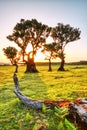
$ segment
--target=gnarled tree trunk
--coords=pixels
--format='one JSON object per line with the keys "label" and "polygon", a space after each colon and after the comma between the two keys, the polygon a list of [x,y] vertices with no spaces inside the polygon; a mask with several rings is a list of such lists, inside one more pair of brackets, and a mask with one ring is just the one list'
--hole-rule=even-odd
{"label": "gnarled tree trunk", "polygon": [[36,69],[36,65],[34,61],[34,57],[31,58],[30,55],[30,53],[28,53],[27,58],[28,58],[26,62],[26,69],[25,73],[31,72],[35,72],[34,73],[39,71]]}
{"label": "gnarled tree trunk", "polygon": [[26,63],[26,69],[25,73],[32,72],[38,72],[38,69],[37,71],[35,63],[31,60],[27,62]]}
{"label": "gnarled tree trunk", "polygon": [[60,68],[59,66],[58,71],[65,71],[64,66],[65,62],[64,58],[61,58]]}
{"label": "gnarled tree trunk", "polygon": [[18,78],[17,77],[15,73],[13,77],[14,78],[14,82],[15,86],[14,92],[17,96],[22,102],[24,104],[27,106],[29,106],[37,109],[41,109],[42,107],[43,101],[32,100],[31,98],[27,97],[21,93],[19,86]]}

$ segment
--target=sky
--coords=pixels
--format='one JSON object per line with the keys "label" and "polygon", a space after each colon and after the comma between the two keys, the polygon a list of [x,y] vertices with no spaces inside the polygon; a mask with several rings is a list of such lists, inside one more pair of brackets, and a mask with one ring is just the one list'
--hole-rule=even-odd
{"label": "sky", "polygon": [[[80,40],[75,41],[67,44],[66,48],[65,49],[66,58],[66,62],[85,61],[87,61],[87,0],[0,0],[0,62],[4,62],[8,63],[9,61],[3,53],[2,49],[8,46],[12,46],[17,48],[17,45],[13,42],[10,41],[6,38],[7,36],[12,34],[14,26],[19,22],[21,18],[25,19],[25,20],[34,18],[38,20],[38,22],[42,22],[44,24],[54,27],[58,24],[56,23],[70,24],[70,26],[74,27],[75,28],[79,28],[81,31],[81,36]],[[43,57],[44,56],[39,54],[38,59],[41,60],[41,55],[43,59]]]}

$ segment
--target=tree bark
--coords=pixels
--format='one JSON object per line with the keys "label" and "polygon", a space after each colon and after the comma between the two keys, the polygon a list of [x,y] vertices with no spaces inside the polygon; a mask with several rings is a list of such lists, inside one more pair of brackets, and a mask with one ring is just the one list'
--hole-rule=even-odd
{"label": "tree bark", "polygon": [[15,73],[18,73],[18,64],[15,64],[16,68],[15,69]]}
{"label": "tree bark", "polygon": [[34,73],[39,71],[36,69],[36,65],[34,61],[34,57],[30,58],[30,53],[28,53],[27,58],[26,65],[26,69],[25,73],[31,72],[35,72]]}
{"label": "tree bark", "polygon": [[49,70],[47,71],[52,71],[51,63],[51,59],[49,59]]}
{"label": "tree bark", "polygon": [[27,62],[26,65],[26,69],[25,73],[31,72],[35,72],[34,73],[39,71],[36,69],[36,67],[35,63],[31,60]]}
{"label": "tree bark", "polygon": [[42,109],[43,101],[41,100],[42,101],[34,100],[30,99],[32,98],[27,97],[21,93],[19,86],[18,78],[17,77],[15,73],[13,77],[15,86],[14,92],[17,96],[22,102],[24,104],[27,106],[37,109]]}
{"label": "tree bark", "polygon": [[65,71],[64,66],[65,62],[64,58],[61,58],[60,68],[59,66],[58,71]]}
{"label": "tree bark", "polygon": [[85,98],[81,99],[78,99],[73,102],[69,105],[69,120],[70,118],[72,122],[77,126],[78,126],[79,130],[87,130],[87,99]]}

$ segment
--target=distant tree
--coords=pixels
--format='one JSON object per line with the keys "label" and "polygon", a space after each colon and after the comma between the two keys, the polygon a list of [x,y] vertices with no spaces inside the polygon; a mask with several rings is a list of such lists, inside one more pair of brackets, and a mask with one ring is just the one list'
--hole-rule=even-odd
{"label": "distant tree", "polygon": [[11,64],[16,66],[15,74],[16,73],[18,72],[18,62],[19,58],[17,56],[17,52],[18,52],[16,48],[14,47],[9,46],[5,48],[3,48],[4,55],[10,60]]}
{"label": "distant tree", "polygon": [[58,48],[56,48],[56,46],[57,44],[53,42],[54,43],[46,44],[44,45],[43,48],[42,52],[45,54],[46,58],[44,59],[49,60],[49,67],[48,71],[52,71],[51,62],[51,60],[56,58],[57,57],[57,53],[56,53]]}
{"label": "distant tree", "polygon": [[[41,48],[44,43],[45,43],[46,39],[46,36],[47,38],[50,32],[50,28],[48,26],[41,23],[36,20],[37,19],[27,20],[22,19],[21,18],[20,23],[17,23],[13,30],[13,31],[12,35],[7,36],[7,37],[10,41],[14,41],[21,49],[21,50],[23,57],[23,61],[26,62],[27,66],[26,68],[26,72],[37,72],[36,65],[34,59],[35,56],[39,48]],[[26,53],[26,49],[29,43],[30,45],[31,43],[32,49],[30,52]],[[25,55],[27,56],[27,60],[24,59]]]}
{"label": "distant tree", "polygon": [[56,49],[58,46],[59,49],[58,54],[59,52],[59,56],[57,56],[61,59],[61,63],[60,66],[58,70],[63,71],[64,71],[65,56],[64,52],[65,48],[66,45],[70,42],[76,41],[76,40],[80,39],[80,35],[81,31],[80,32],[79,28],[74,28],[69,25],[70,24],[65,25],[61,23],[58,23],[56,27],[53,28],[51,35],[52,36],[54,40],[57,44]]}

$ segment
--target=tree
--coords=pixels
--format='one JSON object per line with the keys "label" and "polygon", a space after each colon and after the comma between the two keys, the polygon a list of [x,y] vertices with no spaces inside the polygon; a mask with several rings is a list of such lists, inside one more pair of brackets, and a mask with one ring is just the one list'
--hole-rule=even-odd
{"label": "tree", "polygon": [[[46,36],[47,38],[50,32],[50,28],[48,26],[41,23],[36,20],[37,19],[27,20],[22,19],[21,18],[20,23],[17,23],[13,30],[13,31],[12,35],[7,36],[7,37],[10,41],[14,41],[21,49],[21,50],[23,57],[23,61],[26,62],[27,66],[26,68],[26,72],[37,72],[36,65],[34,61],[34,58],[39,48],[41,48],[44,43],[45,43],[46,39]],[[32,50],[30,52],[26,53],[26,49],[28,45],[29,44],[32,46]],[[24,59],[25,55],[27,56],[27,60]]]}
{"label": "tree", "polygon": [[52,71],[51,62],[52,59],[55,59],[57,54],[56,53],[57,49],[56,46],[57,44],[53,42],[49,44],[45,44],[43,47],[43,48],[42,52],[45,53],[47,61],[48,59],[49,61],[49,67],[48,71]]}
{"label": "tree", "polygon": [[17,52],[18,52],[16,48],[14,47],[9,46],[5,48],[3,48],[4,55],[10,60],[11,64],[16,66],[15,74],[16,73],[18,72],[18,63],[19,57],[17,57]]}
{"label": "tree", "polygon": [[61,63],[59,69],[57,70],[64,71],[65,56],[64,52],[65,48],[66,45],[70,42],[76,41],[76,40],[80,39],[80,35],[81,31],[80,32],[79,28],[74,28],[69,25],[70,24],[65,25],[61,23],[58,23],[56,27],[53,28],[51,35],[56,43],[57,43],[57,46],[55,46],[59,48],[58,54],[59,52],[59,58],[61,59]]}

